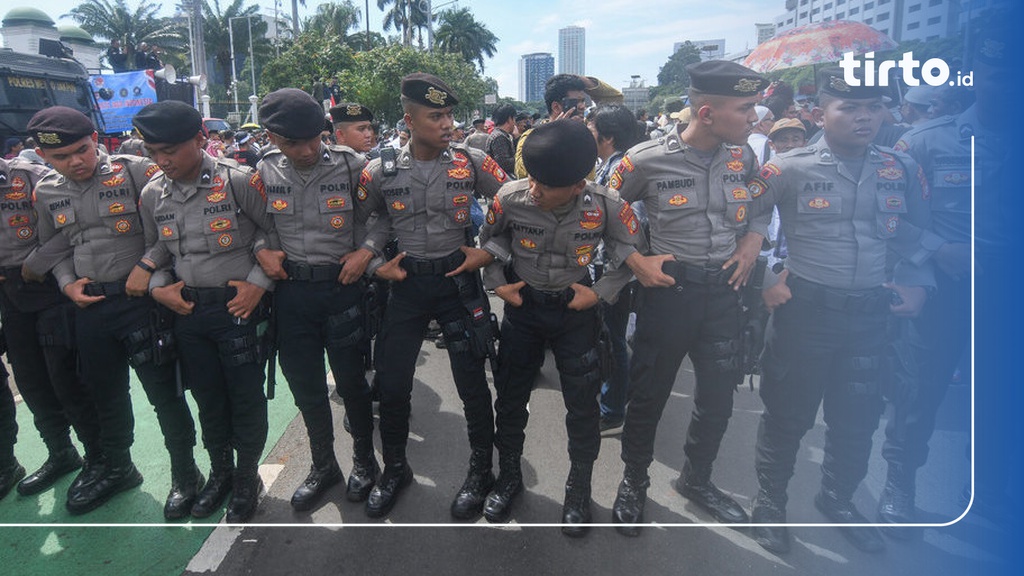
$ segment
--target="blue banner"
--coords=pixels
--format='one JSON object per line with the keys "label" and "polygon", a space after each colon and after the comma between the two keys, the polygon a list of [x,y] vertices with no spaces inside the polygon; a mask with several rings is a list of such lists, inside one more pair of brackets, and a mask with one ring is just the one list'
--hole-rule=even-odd
{"label": "blue banner", "polygon": [[141,108],[157,101],[153,69],[91,76],[91,85],[108,133],[126,132],[132,129],[131,120]]}

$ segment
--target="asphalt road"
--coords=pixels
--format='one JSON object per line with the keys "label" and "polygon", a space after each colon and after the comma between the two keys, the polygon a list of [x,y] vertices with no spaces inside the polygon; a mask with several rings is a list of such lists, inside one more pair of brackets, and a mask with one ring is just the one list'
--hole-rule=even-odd
{"label": "asphalt road", "polygon": [[[597,527],[584,539],[565,538],[556,527],[534,525],[558,522],[568,465],[563,407],[553,360],[549,355],[532,398],[523,465],[526,489],[516,502],[512,524],[460,523],[451,519],[448,508],[464,477],[468,456],[465,422],[448,366],[446,352],[425,341],[417,368],[408,456],[416,477],[387,519],[373,521],[364,515],[362,505],[345,501],[342,486],[334,487],[317,511],[295,514],[287,501],[308,471],[310,460],[300,417],[292,421],[260,469],[269,488],[253,524],[243,528],[219,526],[188,565],[185,574],[358,574],[363,575],[485,573],[498,575],[539,574],[922,574],[939,575],[988,572],[1005,569],[991,543],[1000,528],[973,511],[955,525],[917,529],[917,537],[909,543],[890,541],[884,554],[867,555],[851,547],[834,527],[793,526],[794,550],[783,558],[765,552],[741,530],[705,525],[713,520],[671,489],[671,483],[682,467],[684,434],[692,404],[693,372],[687,361],[682,368],[659,428],[645,517],[654,524],[637,538],[625,538],[609,527]],[[965,450],[970,438],[970,386],[951,387],[932,446],[930,462],[919,474],[918,505],[922,521],[936,524],[954,521],[965,509],[957,497],[970,476]],[[753,450],[761,405],[757,394],[745,385],[737,391],[735,411],[715,468],[714,482],[748,508],[757,487],[753,472]],[[812,504],[820,479],[824,424],[820,421],[805,438],[790,487],[789,522],[807,524],[826,522]],[[610,510],[622,471],[619,438],[605,438],[594,475],[593,492],[595,521],[611,522]],[[854,501],[872,519],[886,470],[879,452],[883,431],[879,428],[869,474]],[[346,473],[350,467],[351,442],[340,426],[343,410],[339,400],[333,403],[340,436],[335,449]]]}

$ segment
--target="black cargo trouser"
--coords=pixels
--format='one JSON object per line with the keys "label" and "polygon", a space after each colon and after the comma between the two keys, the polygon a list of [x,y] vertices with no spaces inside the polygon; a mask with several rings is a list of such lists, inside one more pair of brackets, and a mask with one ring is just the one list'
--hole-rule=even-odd
{"label": "black cargo trouser", "polygon": [[873,434],[877,428],[883,407],[882,393],[887,372],[887,354],[888,290],[862,290],[857,298],[875,301],[875,305],[836,309],[802,296],[794,286],[799,280],[790,275],[789,282],[794,297],[773,312],[766,337],[760,393],[764,406],[757,436],[755,466],[761,487],[784,504],[786,487],[792,475],[801,439],[814,425],[819,405],[823,404],[826,427],[822,485],[848,500],[866,474]]}
{"label": "black cargo trouser", "polygon": [[[93,396],[99,418],[101,443],[106,454],[126,453],[134,441],[134,421],[129,388],[129,358],[141,358],[151,344],[132,338],[152,328],[153,315],[157,313],[158,304],[149,297],[131,298],[124,295],[115,295],[76,311],[76,330],[82,377]],[[151,359],[141,361],[133,360],[133,367],[156,414],[166,447],[173,460],[190,458],[195,444],[195,428],[191,413],[183,395],[178,395],[175,365],[171,363],[158,365]]]}
{"label": "black cargo trouser", "polygon": [[[403,281],[394,283],[379,339],[379,383],[381,395],[380,414],[380,432],[384,447],[405,446],[408,437],[413,380],[417,359],[429,321],[434,318],[444,327],[466,319],[468,313],[460,298],[455,281],[440,274],[410,275]],[[453,378],[464,408],[470,446],[476,449],[492,449],[494,437],[494,420],[491,395],[485,372],[485,358],[476,356],[468,350],[460,351],[468,343],[465,334],[444,331]]]}
{"label": "black cargo trouser", "polygon": [[693,410],[684,448],[686,457],[698,468],[711,466],[716,457],[733,410],[733,395],[743,376],[739,363],[739,337],[743,319],[738,296],[727,284],[682,281],[670,288],[639,288],[640,304],[638,308],[625,423],[622,440],[622,460],[630,467],[646,470],[652,462],[657,427],[684,357],[689,353],[694,367],[696,380]]}
{"label": "black cargo trouser", "polygon": [[99,449],[100,427],[93,398],[77,373],[77,357],[74,338],[74,306],[61,295],[55,286],[21,284],[32,291],[53,290],[54,304],[42,310],[26,310],[19,304],[16,291],[13,300],[6,290],[0,290],[0,311],[8,346],[8,356],[19,391],[32,414],[35,426],[48,449],[57,450],[70,445],[70,427],[73,427],[79,439],[89,451]]}
{"label": "black cargo trouser", "polygon": [[361,284],[343,285],[335,281],[313,282],[289,280],[277,283],[275,294],[277,333],[281,366],[305,423],[311,444],[333,443],[334,435],[324,362],[325,349],[339,396],[343,399],[354,437],[371,437],[373,431],[372,408],[370,389],[366,381],[363,354],[366,343],[362,305],[363,289]]}
{"label": "black cargo trouser", "polygon": [[534,382],[542,365],[545,343],[551,342],[559,374],[563,397],[567,412],[565,419],[570,460],[574,462],[594,462],[600,450],[599,407],[597,399],[601,384],[596,345],[599,318],[595,309],[580,311],[569,310],[564,303],[555,302],[545,303],[537,302],[524,294],[523,306],[516,307],[506,304],[501,329],[502,336],[499,351],[499,369],[495,376],[496,402],[496,445],[502,454],[522,454],[529,414],[527,408]]}
{"label": "black cargo trouser", "polygon": [[[235,294],[234,289],[196,289],[201,295],[190,314],[175,317],[175,331],[185,376],[198,407],[204,447],[212,453],[230,447],[237,450],[239,467],[258,465],[268,434],[267,400],[264,391],[265,372],[257,336],[259,313],[256,309],[248,320],[239,320],[228,312],[226,304]],[[219,296],[206,298],[210,293]]]}
{"label": "black cargo trouser", "polygon": [[893,403],[893,413],[887,424],[882,454],[888,462],[914,469],[924,466],[928,457],[928,443],[935,428],[937,412],[942,403],[956,367],[967,347],[970,336],[970,278],[955,280],[936,269],[937,290],[929,299],[919,317],[913,321],[925,347],[918,360],[919,380],[914,397],[896,399]]}

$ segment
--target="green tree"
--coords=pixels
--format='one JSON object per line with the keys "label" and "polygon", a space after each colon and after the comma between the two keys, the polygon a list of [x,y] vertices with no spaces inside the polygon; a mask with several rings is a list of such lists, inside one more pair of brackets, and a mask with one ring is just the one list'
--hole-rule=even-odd
{"label": "green tree", "polygon": [[[236,72],[236,76],[248,76],[249,64],[249,27],[251,23],[253,49],[258,83],[260,78],[261,62],[266,62],[273,56],[274,48],[266,36],[268,25],[259,14],[259,5],[241,6],[245,0],[231,0],[222,10],[219,0],[213,0],[212,4],[207,0],[203,0],[203,33],[208,57],[212,57],[222,84],[229,85],[232,77],[231,60],[231,34],[228,28],[234,23],[234,47]],[[253,16],[247,23],[245,16]],[[231,18],[242,18],[233,22]]]}
{"label": "green tree", "polygon": [[460,55],[466,62],[478,64],[482,73],[484,70],[484,57],[493,57],[496,51],[496,44],[499,39],[483,24],[475,20],[471,11],[467,8],[445,10],[440,16],[440,21],[435,35],[436,47],[445,52]]}
{"label": "green tree", "polygon": [[72,18],[85,30],[91,34],[109,40],[118,39],[126,51],[129,68],[134,68],[134,54],[137,45],[143,42],[159,46],[171,52],[180,52],[187,43],[187,32],[178,24],[168,18],[156,16],[162,5],[142,0],[133,8],[128,5],[126,0],[85,0],[64,16]]}
{"label": "green tree", "polygon": [[[260,80],[260,96],[274,90],[286,87],[300,88],[309,91],[315,78],[328,78],[338,75],[341,70],[350,67],[353,59],[353,49],[338,40],[336,36],[326,36],[315,30],[307,29],[292,43],[290,47],[265,65]],[[362,41],[360,37],[357,44],[362,47]]]}
{"label": "green tree", "polygon": [[306,0],[291,0],[291,8],[292,14],[291,19],[293,30],[293,37],[297,38],[300,33],[300,22],[298,14],[298,6],[301,4],[304,8],[306,5]]}
{"label": "green tree", "polygon": [[393,124],[403,116],[399,98],[399,87],[403,76],[415,72],[427,72],[442,78],[454,91],[460,102],[455,111],[456,117],[464,117],[470,110],[481,107],[484,94],[488,92],[488,82],[480,77],[474,66],[463,61],[461,57],[445,53],[431,53],[400,45],[390,45],[365,52],[355,53],[352,64],[344,69],[338,77],[346,99],[359,102],[367,106],[385,122]]}
{"label": "green tree", "polygon": [[681,90],[689,87],[689,74],[685,69],[688,65],[701,62],[700,50],[691,41],[686,41],[669,59],[657,75],[659,86],[670,86],[674,89]]}
{"label": "green tree", "polygon": [[[412,40],[412,27],[410,23],[410,0],[377,0],[377,5],[380,10],[384,12],[383,29],[388,32],[393,29],[402,34],[402,44],[406,46],[411,46]],[[389,5],[391,9],[386,9]]]}

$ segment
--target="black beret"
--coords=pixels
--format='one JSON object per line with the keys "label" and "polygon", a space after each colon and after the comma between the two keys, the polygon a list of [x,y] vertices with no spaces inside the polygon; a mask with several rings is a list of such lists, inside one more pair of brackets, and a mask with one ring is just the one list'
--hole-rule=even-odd
{"label": "black beret", "polygon": [[769,85],[769,80],[752,70],[734,62],[718,60],[711,60],[690,65],[686,67],[693,88],[708,94],[737,97],[747,97],[754,96]]}
{"label": "black beret", "polygon": [[1013,44],[1007,32],[1002,26],[980,30],[973,41],[972,57],[974,61],[981,62],[996,68],[1005,68],[1015,63],[1012,57],[1011,48]]}
{"label": "black beret", "polygon": [[303,90],[292,88],[282,88],[265,96],[258,111],[259,122],[266,130],[282,137],[294,140],[305,140],[320,136],[325,127],[325,118],[322,105]]}
{"label": "black beret", "polygon": [[373,121],[373,113],[366,107],[357,103],[342,103],[330,108],[329,112],[331,117],[334,122],[346,122],[369,121]]}
{"label": "black beret", "polygon": [[203,132],[202,115],[194,108],[178,100],[168,100],[150,104],[141,109],[131,121],[146,143],[178,144],[194,138],[198,133]]}
{"label": "black beret", "polygon": [[527,173],[541,184],[554,187],[570,186],[585,178],[594,169],[597,157],[597,146],[592,133],[583,122],[567,119],[545,123],[533,129],[523,144],[522,157]]}
{"label": "black beret", "polygon": [[27,126],[27,130],[36,141],[40,148],[58,148],[72,144],[86,136],[92,135],[96,130],[93,121],[81,112],[72,108],[61,106],[54,106],[38,111],[30,120]]}
{"label": "black beret", "polygon": [[442,108],[458,105],[458,100],[451,89],[441,80],[435,76],[424,73],[414,73],[403,77],[401,85],[401,94],[419,104],[433,108]]}
{"label": "black beret", "polygon": [[819,93],[846,99],[869,99],[885,97],[887,90],[884,86],[864,86],[863,75],[859,68],[854,71],[854,75],[859,81],[860,86],[852,86],[846,82],[844,69],[838,66],[824,68],[818,72],[817,82]]}

